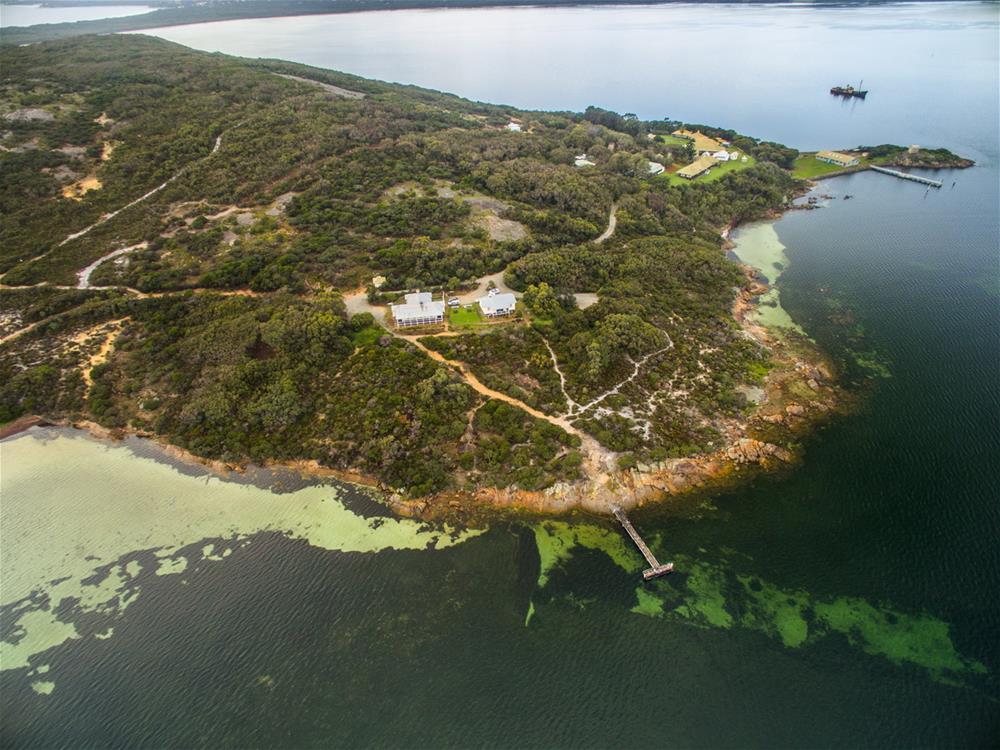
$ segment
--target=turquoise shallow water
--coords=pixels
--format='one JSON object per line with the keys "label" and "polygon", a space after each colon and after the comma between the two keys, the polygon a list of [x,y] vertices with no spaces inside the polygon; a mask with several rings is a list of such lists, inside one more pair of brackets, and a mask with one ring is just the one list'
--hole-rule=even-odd
{"label": "turquoise shallow water", "polygon": [[[637,557],[614,526],[593,517],[500,523],[461,536],[407,522],[394,527],[370,498],[341,487],[272,494],[219,488],[210,480],[78,437],[31,434],[30,471],[0,473],[0,637],[28,655],[26,668],[2,654],[2,746],[394,746],[989,747],[1000,737],[1000,393],[997,119],[972,115],[957,129],[956,114],[929,107],[919,127],[980,161],[975,169],[945,174],[941,191],[869,173],[826,181],[818,192],[833,196],[822,210],[790,213],[773,226],[788,260],[780,279],[782,308],[840,363],[845,379],[866,395],[860,413],[834,421],[808,442],[802,467],[687,506],[646,510],[633,518],[659,556],[677,561],[678,573],[657,584],[641,584]],[[963,96],[989,108],[996,94],[996,66],[984,74],[979,56],[968,56],[968,74],[953,77]],[[816,110],[817,127],[857,141],[853,118]],[[12,603],[10,571],[36,593],[29,602]],[[149,471],[159,502],[126,482]],[[900,44],[907,5],[893,27],[878,32]],[[109,479],[81,482],[81,463]],[[18,521],[35,536],[11,541]],[[803,83],[789,63],[790,87]],[[891,131],[898,111],[877,126]],[[15,451],[4,442],[0,462]]]}

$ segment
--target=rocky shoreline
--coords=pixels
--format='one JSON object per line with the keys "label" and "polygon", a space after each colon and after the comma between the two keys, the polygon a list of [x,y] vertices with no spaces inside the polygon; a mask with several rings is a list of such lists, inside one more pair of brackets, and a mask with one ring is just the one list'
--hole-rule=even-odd
{"label": "rocky shoreline", "polygon": [[751,320],[759,296],[768,289],[753,269],[743,266],[748,279],[733,305],[733,314],[747,333],[770,349],[777,365],[765,379],[763,404],[745,422],[731,424],[726,446],[703,456],[669,459],[653,464],[640,464],[633,469],[611,472],[572,483],[559,483],[539,492],[509,488],[481,488],[471,492],[447,492],[423,498],[405,498],[395,493],[388,498],[389,506],[402,515],[426,518],[450,518],[497,508],[543,514],[556,514],[579,510],[608,515],[613,504],[629,509],[652,503],[736,486],[763,471],[774,471],[793,466],[801,459],[801,450],[784,447],[811,433],[817,424],[835,415],[850,412],[850,400],[836,385],[833,365],[804,337],[791,333],[779,336]]}

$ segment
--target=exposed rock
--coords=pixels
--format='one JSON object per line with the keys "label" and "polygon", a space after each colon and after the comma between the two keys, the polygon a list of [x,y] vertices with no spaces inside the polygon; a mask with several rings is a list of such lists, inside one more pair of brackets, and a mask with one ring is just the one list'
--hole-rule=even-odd
{"label": "exposed rock", "polygon": [[64,154],[72,158],[83,158],[86,153],[86,147],[80,146],[65,145],[55,150]]}
{"label": "exposed rock", "polygon": [[770,415],[764,415],[760,418],[764,421],[773,424],[781,424],[784,420],[784,416],[781,414],[772,414]]}
{"label": "exposed rock", "polygon": [[26,108],[17,110],[4,114],[3,118],[8,121],[18,121],[22,122],[37,121],[42,121],[46,122],[54,120],[54,114],[43,109],[33,108]]}
{"label": "exposed rock", "polygon": [[805,412],[805,408],[799,404],[791,403],[786,406],[785,411],[788,415],[795,416],[802,416]]}
{"label": "exposed rock", "polygon": [[284,213],[288,205],[295,197],[298,194],[294,192],[288,192],[278,196],[266,212],[267,215],[274,217]]}
{"label": "exposed rock", "polygon": [[773,457],[783,461],[789,461],[792,457],[788,451],[776,445],[759,441],[749,438],[742,438],[726,449],[726,457],[739,464],[748,463],[759,463],[766,458]]}
{"label": "exposed rock", "polygon": [[810,378],[807,382],[809,388],[815,391],[819,389],[819,385],[815,379]]}
{"label": "exposed rock", "polygon": [[60,182],[69,182],[77,180],[81,176],[66,165],[60,165],[54,168],[44,168],[40,171],[51,175]]}
{"label": "exposed rock", "polygon": [[761,404],[767,401],[767,395],[765,389],[761,387],[749,385],[740,385],[735,389],[740,393],[745,396],[748,402],[755,405]]}

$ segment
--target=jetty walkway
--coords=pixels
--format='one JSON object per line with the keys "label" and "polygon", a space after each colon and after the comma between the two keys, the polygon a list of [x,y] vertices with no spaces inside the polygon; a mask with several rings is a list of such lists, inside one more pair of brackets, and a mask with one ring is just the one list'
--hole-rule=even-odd
{"label": "jetty walkway", "polygon": [[628,519],[624,511],[618,506],[613,506],[611,511],[624,528],[651,567],[643,572],[643,580],[647,580],[672,572],[674,567],[672,562],[661,564],[653,554]]}
{"label": "jetty walkway", "polygon": [[931,186],[937,188],[942,188],[943,182],[925,177],[883,167],[873,165],[869,168],[874,171],[890,175],[899,178],[913,181]]}

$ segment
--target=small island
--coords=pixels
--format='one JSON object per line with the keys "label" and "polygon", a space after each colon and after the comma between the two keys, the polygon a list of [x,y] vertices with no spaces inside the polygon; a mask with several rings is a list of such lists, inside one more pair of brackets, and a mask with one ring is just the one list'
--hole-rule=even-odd
{"label": "small island", "polygon": [[[0,250],[0,421],[10,431],[32,419],[87,426],[100,434],[148,436],[222,468],[274,464],[378,485],[401,513],[433,515],[501,506],[555,513],[579,506],[603,512],[734,481],[796,461],[801,435],[842,405],[835,368],[804,335],[761,327],[750,315],[768,286],[753,270],[726,259],[726,237],[733,226],[777,215],[808,188],[797,150],[725,129],[672,121],[650,122],[592,107],[579,114],[526,111],[274,60],[248,60],[208,54],[142,36],[84,37],[0,50],[4,72]],[[950,153],[878,145],[863,158],[903,167],[962,166]]]}

